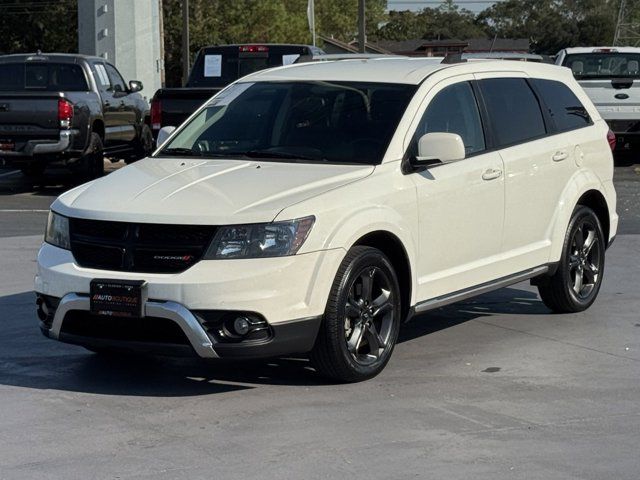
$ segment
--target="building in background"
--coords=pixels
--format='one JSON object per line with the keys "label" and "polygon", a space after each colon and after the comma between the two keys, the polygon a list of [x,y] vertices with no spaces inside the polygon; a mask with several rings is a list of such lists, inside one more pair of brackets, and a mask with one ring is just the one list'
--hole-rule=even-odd
{"label": "building in background", "polygon": [[144,86],[143,94],[149,99],[161,85],[163,68],[160,6],[157,0],[134,1],[130,0],[78,0],[78,29],[79,53],[99,56],[114,64],[125,78],[126,82],[133,79],[142,81]]}

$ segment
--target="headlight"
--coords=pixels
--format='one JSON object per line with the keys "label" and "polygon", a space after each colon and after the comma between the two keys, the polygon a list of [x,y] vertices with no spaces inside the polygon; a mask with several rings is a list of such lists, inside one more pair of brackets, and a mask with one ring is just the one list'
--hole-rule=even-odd
{"label": "headlight", "polygon": [[60,215],[50,210],[45,234],[45,242],[64,249],[70,250],[69,222],[68,218]]}
{"label": "headlight", "polygon": [[206,254],[204,259],[229,259],[275,257],[293,255],[300,249],[313,225],[315,218],[311,216],[290,221],[259,224],[240,225],[221,227],[216,234]]}

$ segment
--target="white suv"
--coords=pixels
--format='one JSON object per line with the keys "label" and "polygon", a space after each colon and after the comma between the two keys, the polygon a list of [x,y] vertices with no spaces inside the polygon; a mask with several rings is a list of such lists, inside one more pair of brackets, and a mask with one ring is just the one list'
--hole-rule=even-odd
{"label": "white suv", "polygon": [[358,381],[378,374],[390,358],[402,322],[418,313],[531,278],[546,305],[556,312],[577,312],[591,306],[602,283],[605,251],[614,237],[618,222],[607,126],[567,69],[543,64],[495,61],[442,65],[420,59],[378,58],[301,64],[259,72],[237,81],[200,108],[149,158],[65,193],[53,203],[35,281],[42,332],[48,337],[99,351],[118,349],[168,353],[193,353],[204,358],[249,358],[308,353],[319,372],[342,381]]}
{"label": "white suv", "polygon": [[571,69],[575,77],[588,95],[603,118],[609,125],[617,141],[618,150],[629,150],[640,145],[640,48],[630,47],[578,47],[565,49],[559,52],[556,58],[556,63]]}

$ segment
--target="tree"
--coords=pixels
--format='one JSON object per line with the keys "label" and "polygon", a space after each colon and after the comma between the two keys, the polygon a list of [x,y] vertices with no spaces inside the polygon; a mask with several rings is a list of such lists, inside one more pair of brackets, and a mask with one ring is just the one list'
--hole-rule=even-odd
{"label": "tree", "polygon": [[465,9],[461,9],[450,0],[439,8],[426,8],[418,12],[407,11],[389,12],[389,22],[380,29],[379,37],[391,40],[401,40],[422,38],[427,39],[465,39],[485,36],[485,30],[475,22],[475,14]]}
{"label": "tree", "polygon": [[478,15],[478,22],[483,25],[488,34],[509,38],[529,38],[533,52],[546,54],[555,54],[562,48],[585,45],[604,45],[612,43],[619,0],[507,0],[495,4]]}
{"label": "tree", "polygon": [[55,2],[48,0],[32,0],[28,2],[22,2],[18,0],[1,0],[0,5],[0,54],[34,52],[38,50],[45,52],[77,52],[78,46],[77,0],[59,0]]}

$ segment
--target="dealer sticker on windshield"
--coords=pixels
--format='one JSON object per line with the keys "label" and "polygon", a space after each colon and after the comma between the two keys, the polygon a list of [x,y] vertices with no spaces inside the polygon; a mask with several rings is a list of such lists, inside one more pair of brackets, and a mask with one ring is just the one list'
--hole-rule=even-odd
{"label": "dealer sticker on windshield", "polygon": [[144,308],[147,298],[147,289],[145,280],[123,280],[101,279],[93,279],[90,284],[90,310],[92,314],[110,316],[139,318],[144,316]]}

